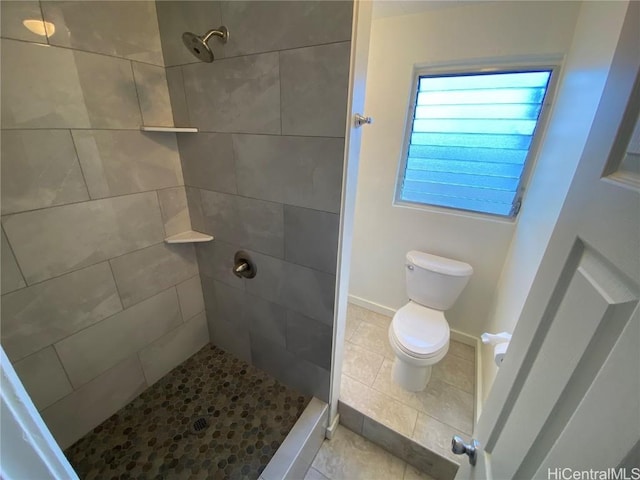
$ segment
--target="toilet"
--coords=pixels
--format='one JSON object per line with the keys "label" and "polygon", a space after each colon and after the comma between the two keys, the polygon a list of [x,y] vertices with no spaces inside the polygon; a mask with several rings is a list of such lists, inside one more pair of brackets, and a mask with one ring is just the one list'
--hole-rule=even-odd
{"label": "toilet", "polygon": [[424,390],[430,379],[432,366],[444,358],[449,348],[450,330],[444,312],[453,305],[465,287],[473,272],[472,266],[467,263],[417,251],[409,251],[406,256],[406,285],[409,302],[398,310],[394,316],[390,325],[388,334],[390,343],[395,355],[392,371],[392,380],[406,390],[417,392]]}

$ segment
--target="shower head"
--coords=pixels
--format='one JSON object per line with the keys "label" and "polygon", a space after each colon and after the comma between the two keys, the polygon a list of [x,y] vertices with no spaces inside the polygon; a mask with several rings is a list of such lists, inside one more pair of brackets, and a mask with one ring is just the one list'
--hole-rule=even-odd
{"label": "shower head", "polygon": [[201,61],[209,63],[213,62],[214,58],[214,54],[208,44],[209,39],[213,36],[220,37],[223,43],[226,43],[229,37],[228,29],[224,26],[221,26],[216,29],[210,30],[202,36],[200,36],[190,32],[183,33],[182,38],[184,44],[187,48],[195,57]]}

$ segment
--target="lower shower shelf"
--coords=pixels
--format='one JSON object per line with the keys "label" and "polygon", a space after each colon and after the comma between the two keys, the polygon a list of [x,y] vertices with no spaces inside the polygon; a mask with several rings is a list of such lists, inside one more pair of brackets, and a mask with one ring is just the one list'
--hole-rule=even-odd
{"label": "lower shower shelf", "polygon": [[183,232],[165,238],[165,242],[170,244],[181,243],[188,243],[205,242],[212,241],[215,237],[199,232],[190,230]]}

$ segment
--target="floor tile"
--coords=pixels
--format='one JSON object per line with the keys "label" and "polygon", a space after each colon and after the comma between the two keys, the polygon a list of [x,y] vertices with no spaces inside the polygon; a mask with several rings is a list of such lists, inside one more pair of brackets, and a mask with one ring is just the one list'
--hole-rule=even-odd
{"label": "floor tile", "polygon": [[407,464],[404,476],[404,480],[436,480],[429,475],[421,472],[412,466]]}
{"label": "floor tile", "polygon": [[304,478],[304,480],[330,480],[330,479],[314,468],[310,467],[306,474]]}
{"label": "floor tile", "polygon": [[355,379],[368,386],[372,386],[375,379],[384,359],[383,355],[377,354],[346,340],[344,347],[343,360],[343,373]]}
{"label": "floor tile", "polygon": [[353,334],[361,323],[361,321],[352,316],[347,313],[346,321],[345,334],[345,340],[348,341],[352,338]]}
{"label": "floor tile", "polygon": [[391,321],[391,317],[386,316],[351,303],[349,303],[347,309],[347,316],[359,321],[364,321],[384,328],[388,328]]}
{"label": "floor tile", "polygon": [[339,425],[333,438],[325,441],[313,462],[311,466],[330,480],[371,480],[378,479],[383,480],[400,479],[404,477],[405,463],[401,460],[354,433]]}
{"label": "floor tile", "polygon": [[474,363],[457,356],[448,354],[432,368],[432,378],[439,379],[464,391],[473,394],[475,385],[475,370]]}
{"label": "floor tile", "polygon": [[473,394],[463,391],[436,378],[432,378],[424,392],[410,392],[403,389],[393,382],[391,377],[392,361],[385,359],[373,385],[373,389],[393,398],[398,401],[417,410],[430,415],[445,423],[466,433],[471,433],[473,424]]}
{"label": "floor tile", "polygon": [[451,442],[453,435],[460,435],[466,438],[466,434],[430,416],[420,412],[417,420],[412,439],[431,450],[444,456],[456,463],[460,464],[461,457],[452,453],[451,448]]}
{"label": "floor tile", "polygon": [[475,349],[474,347],[455,340],[451,340],[449,348],[448,355],[454,355],[456,356],[472,362],[475,364]]}
{"label": "floor tile", "polygon": [[390,346],[388,338],[388,333],[387,329],[365,321],[362,321],[352,336],[350,341],[353,343],[373,352],[383,353],[386,358],[393,359],[395,356]]}
{"label": "floor tile", "polygon": [[418,411],[417,410],[363,384],[343,374],[342,378],[340,398],[341,401],[370,417],[404,435],[410,437],[414,429]]}

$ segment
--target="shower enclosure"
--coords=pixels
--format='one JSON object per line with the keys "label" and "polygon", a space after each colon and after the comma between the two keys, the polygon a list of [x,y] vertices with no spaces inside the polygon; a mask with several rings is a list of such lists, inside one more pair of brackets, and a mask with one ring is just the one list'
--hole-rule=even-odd
{"label": "shower enclosure", "polygon": [[[180,465],[180,441],[201,438],[196,426],[206,424],[205,432],[225,431],[214,415],[234,410],[249,417],[270,402],[267,417],[240,433],[240,423],[225,426],[254,441],[261,424],[280,432],[253,466],[236,470],[251,479],[260,473],[288,429],[312,396],[326,403],[329,399],[334,302],[353,2],[204,2],[162,1],[108,2],[2,1],[2,347],[58,444],[70,454],[108,444],[107,465],[119,463],[135,442],[152,440],[142,429],[169,422],[168,403],[180,404],[173,422],[184,429],[167,440],[167,450]],[[216,391],[228,388],[231,405],[206,405],[194,410],[185,405],[213,394],[210,387],[222,383]],[[137,457],[124,462],[141,475],[173,464],[172,460]],[[259,272],[253,279],[234,275],[234,256],[242,249]],[[207,32],[202,37],[187,32]]]}

